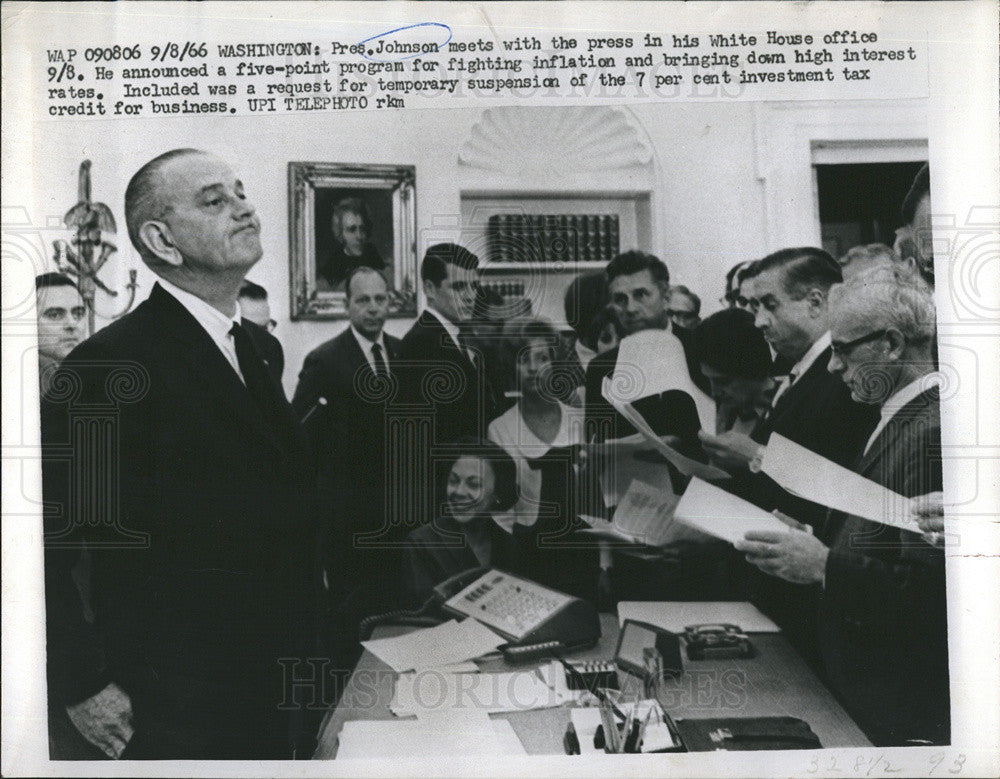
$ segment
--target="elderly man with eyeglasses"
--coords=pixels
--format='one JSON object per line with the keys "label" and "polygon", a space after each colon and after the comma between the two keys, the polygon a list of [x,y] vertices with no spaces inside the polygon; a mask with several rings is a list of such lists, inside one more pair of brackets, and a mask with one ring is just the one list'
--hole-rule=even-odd
{"label": "elderly man with eyeglasses", "polygon": [[[788,533],[749,533],[736,547],[760,570],[790,582],[818,587],[818,638],[826,677],[853,717],[877,746],[948,743],[950,732],[944,554],[942,550],[924,542],[920,534],[832,510],[816,533],[784,516],[793,529]],[[928,286],[918,279],[904,279],[891,268],[876,268],[830,290],[831,357],[828,371],[841,377],[856,401],[880,407],[880,420],[853,466],[854,471],[909,499],[941,490],[940,396],[932,353],[936,315]]]}

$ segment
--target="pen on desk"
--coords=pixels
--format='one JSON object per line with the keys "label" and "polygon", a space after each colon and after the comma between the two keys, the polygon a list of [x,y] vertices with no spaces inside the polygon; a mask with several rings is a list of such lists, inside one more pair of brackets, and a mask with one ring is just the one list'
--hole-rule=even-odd
{"label": "pen on desk", "polygon": [[646,730],[653,713],[654,707],[650,706],[647,711],[647,714],[640,727],[636,741],[635,748],[635,752],[641,752]]}

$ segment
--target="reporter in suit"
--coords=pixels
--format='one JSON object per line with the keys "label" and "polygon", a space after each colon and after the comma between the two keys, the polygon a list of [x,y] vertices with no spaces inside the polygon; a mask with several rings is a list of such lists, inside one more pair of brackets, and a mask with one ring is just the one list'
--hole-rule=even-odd
{"label": "reporter in suit", "polygon": [[[825,523],[814,536],[799,526],[788,533],[750,533],[736,547],[764,572],[801,585],[818,586],[818,641],[828,682],[869,738],[878,746],[950,742],[945,566],[943,551],[925,543],[920,534],[830,510]],[[880,421],[852,466],[853,471],[907,498],[942,490],[939,395],[932,354],[935,312],[931,295],[924,282],[899,280],[893,270],[877,268],[830,290],[832,353],[829,370],[843,380],[856,400],[880,409]],[[910,508],[905,502],[894,509],[907,520]]]}
{"label": "reporter in suit", "polygon": [[[707,393],[709,388],[691,351],[691,333],[683,328],[672,328],[669,305],[669,272],[665,264],[653,255],[638,251],[629,251],[615,257],[606,268],[609,300],[619,311],[628,335],[647,329],[667,330],[681,341],[691,379]],[[614,374],[620,349],[616,347],[595,356],[587,366],[585,381],[585,398],[587,437],[598,441],[631,435],[637,431],[602,397],[601,388],[604,379]],[[698,450],[697,432],[700,425],[694,400],[684,392],[673,390],[658,395],[639,399],[632,404],[657,433],[680,436],[682,448]]]}
{"label": "reporter in suit", "polygon": [[[483,438],[488,424],[495,415],[494,392],[489,383],[485,355],[477,353],[460,333],[459,325],[471,317],[479,284],[477,256],[457,244],[444,243],[431,246],[425,253],[420,273],[427,306],[402,340],[400,348],[400,399],[412,409],[413,421],[405,430],[412,438],[398,442],[397,452],[407,460],[394,467],[408,469],[409,474],[430,473],[440,449],[462,438]],[[414,505],[407,513],[411,528],[433,520],[438,514],[438,507],[431,505],[426,489],[414,493]]]}
{"label": "reporter in suit", "polygon": [[[789,494],[763,473],[751,472],[748,466],[775,432],[841,465],[848,466],[863,446],[878,420],[877,409],[856,401],[841,381],[826,370],[831,358],[828,290],[841,280],[840,268],[831,256],[819,249],[807,247],[781,250],[755,263],[743,276],[753,289],[750,301],[756,325],[778,356],[793,366],[773,395],[770,412],[756,424],[749,435],[732,431],[718,436],[702,435],[702,440],[714,460],[734,474],[728,489],[769,511],[777,509],[811,526],[820,526],[825,518],[826,508]],[[745,580],[749,596],[781,626],[797,649],[811,662],[819,660],[813,621],[815,591],[792,587],[750,569]]]}
{"label": "reporter in suit", "polygon": [[359,651],[356,626],[365,615],[399,609],[398,559],[386,544],[398,543],[406,534],[387,511],[386,438],[386,415],[395,393],[400,341],[383,332],[389,306],[388,284],[380,272],[364,265],[351,270],[344,281],[349,328],[310,352],[305,360],[291,405],[304,424],[316,457],[321,515],[323,519],[322,562],[323,576],[336,618],[330,621],[338,667],[352,667]]}
{"label": "reporter in suit", "polygon": [[[241,317],[236,295],[245,274],[261,257],[260,223],[239,179],[225,161],[201,151],[182,149],[165,153],[143,166],[127,185],[125,209],[130,239],[159,280],[145,302],[80,345],[65,361],[43,408],[47,628],[50,705],[64,705],[81,734],[112,757],[168,759],[274,759],[293,756],[289,713],[281,709],[285,672],[278,659],[305,657],[315,604],[313,486],[307,451],[289,405],[263,363],[256,343],[263,331]],[[68,573],[83,537],[92,555],[95,626],[84,622]]]}

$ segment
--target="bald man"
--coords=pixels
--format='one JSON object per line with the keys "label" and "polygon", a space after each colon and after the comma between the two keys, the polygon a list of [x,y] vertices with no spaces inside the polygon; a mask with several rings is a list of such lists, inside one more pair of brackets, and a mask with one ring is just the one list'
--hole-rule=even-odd
{"label": "bald man", "polygon": [[[43,410],[43,442],[71,455],[45,461],[47,618],[50,706],[64,706],[79,733],[109,757],[153,759],[278,759],[292,757],[295,744],[288,712],[281,707],[288,663],[305,656],[314,600],[314,531],[309,458],[288,403],[260,357],[261,328],[241,317],[237,296],[245,275],[261,257],[260,222],[242,184],[227,162],[201,151],[184,149],[165,153],[143,166],[127,185],[125,208],[130,239],[158,280],[146,301],[72,351],[60,369],[75,375],[69,392],[50,393]],[[83,621],[66,577],[82,537],[93,554],[94,626]]]}

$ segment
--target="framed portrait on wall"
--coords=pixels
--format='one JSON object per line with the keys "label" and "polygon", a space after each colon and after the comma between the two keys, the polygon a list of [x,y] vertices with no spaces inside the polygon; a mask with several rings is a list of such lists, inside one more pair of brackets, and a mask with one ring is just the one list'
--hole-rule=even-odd
{"label": "framed portrait on wall", "polygon": [[289,192],[291,316],[293,320],[347,318],[344,284],[347,274],[360,264],[372,267],[383,273],[389,284],[391,317],[416,317],[415,168],[411,166],[350,164],[313,162],[289,162]]}

